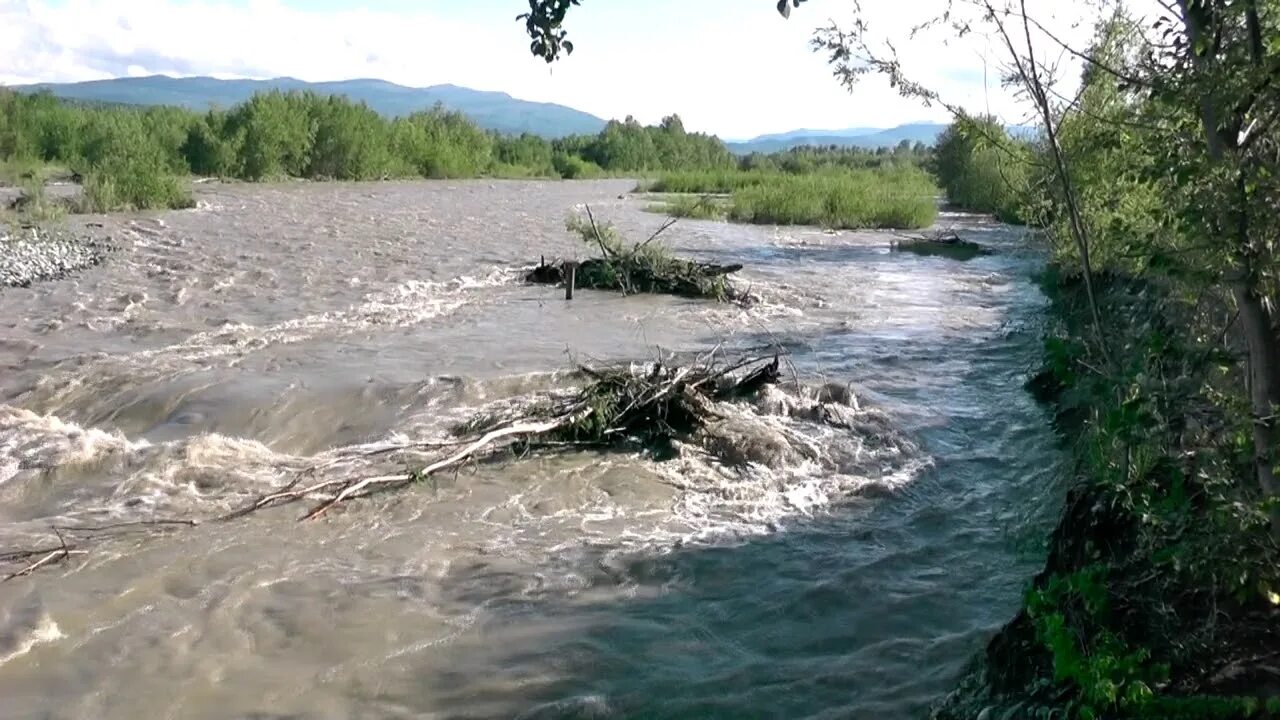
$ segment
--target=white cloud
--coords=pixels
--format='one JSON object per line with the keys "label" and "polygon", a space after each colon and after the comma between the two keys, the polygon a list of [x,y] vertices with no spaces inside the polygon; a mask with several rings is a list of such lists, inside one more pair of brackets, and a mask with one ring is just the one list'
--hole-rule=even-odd
{"label": "white cloud", "polygon": [[[229,77],[293,76],[312,81],[372,76],[412,86],[447,83],[508,92],[520,98],[562,103],[606,117],[634,116],[650,123],[671,112],[680,112],[687,126],[733,138],[802,127],[886,126],[945,115],[898,96],[881,79],[869,79],[850,96],[832,80],[824,59],[809,51],[808,40],[815,25],[846,18],[848,0],[812,0],[786,21],[779,19],[770,0],[645,1],[589,0],[571,18],[570,30],[578,52],[551,68],[529,56],[522,27],[513,21],[522,0],[488,0],[459,11],[457,2],[395,3],[403,10],[337,9],[300,9],[275,0],[220,2],[213,0],[66,0],[52,4],[27,0],[0,0],[0,82],[8,84],[48,81],[62,82],[151,73]],[[911,71],[952,100],[1010,115],[1017,114],[1005,92],[983,88],[983,55],[995,55],[980,35],[945,46],[936,34],[898,46]],[[910,23],[935,11],[942,0],[863,0],[871,26],[886,36],[903,37]]]}

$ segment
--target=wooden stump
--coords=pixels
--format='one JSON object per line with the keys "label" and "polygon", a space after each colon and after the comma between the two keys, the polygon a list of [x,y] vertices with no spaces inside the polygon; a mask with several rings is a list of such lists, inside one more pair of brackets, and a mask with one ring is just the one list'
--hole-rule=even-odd
{"label": "wooden stump", "polygon": [[573,300],[576,281],[577,262],[567,261],[564,264],[563,273],[565,285],[565,300]]}

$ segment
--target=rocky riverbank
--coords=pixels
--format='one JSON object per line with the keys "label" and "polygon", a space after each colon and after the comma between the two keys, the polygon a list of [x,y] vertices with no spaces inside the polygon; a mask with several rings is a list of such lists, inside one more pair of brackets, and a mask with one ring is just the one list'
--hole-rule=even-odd
{"label": "rocky riverbank", "polygon": [[35,228],[0,232],[0,287],[26,287],[38,281],[63,279],[73,273],[101,263],[116,247],[111,241],[59,231]]}

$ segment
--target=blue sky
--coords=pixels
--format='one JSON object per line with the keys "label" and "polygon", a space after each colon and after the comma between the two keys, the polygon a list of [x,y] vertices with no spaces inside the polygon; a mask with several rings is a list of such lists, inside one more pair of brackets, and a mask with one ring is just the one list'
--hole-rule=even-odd
{"label": "blue sky", "polygon": [[[787,20],[778,17],[773,0],[588,0],[571,15],[569,29],[578,51],[552,68],[528,55],[528,42],[514,16],[527,7],[525,0],[393,0],[361,3],[335,0],[0,0],[0,84],[83,80],[151,73],[257,77],[289,75],[312,81],[372,76],[415,87],[444,83],[508,92],[520,98],[566,104],[607,118],[631,114],[648,123],[677,111],[688,127],[735,138],[799,128],[885,127],[911,121],[945,119],[945,112],[899,97],[880,80],[867,81],[850,95],[833,80],[823,58],[811,52],[807,42],[816,26],[851,19],[851,0],[810,0]],[[1013,123],[1022,120],[1018,108],[996,84],[995,53],[977,34],[957,44],[936,36],[898,45],[912,73],[952,101],[1000,113]],[[904,38],[909,24],[934,12],[943,0],[863,0],[865,16],[883,36]],[[990,86],[984,86],[984,62],[989,70]]]}

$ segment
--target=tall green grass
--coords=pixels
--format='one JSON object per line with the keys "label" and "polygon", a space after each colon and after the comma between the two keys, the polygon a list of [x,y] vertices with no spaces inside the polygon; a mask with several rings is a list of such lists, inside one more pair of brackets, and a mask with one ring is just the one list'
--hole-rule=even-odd
{"label": "tall green grass", "polygon": [[929,227],[937,217],[936,197],[938,190],[926,173],[915,168],[896,168],[891,170],[865,170],[836,175],[778,176],[768,183],[745,187],[734,193],[729,215],[733,221],[759,224],[812,225],[843,229],[907,229]]}
{"label": "tall green grass", "polygon": [[665,173],[655,180],[642,183],[635,189],[640,192],[676,193],[689,194],[728,194],[741,189],[771,183],[782,175],[777,172],[754,170],[738,170],[696,170]]}
{"label": "tall green grass", "polygon": [[728,205],[724,200],[710,195],[697,196],[691,195],[673,195],[660,202],[653,203],[644,208],[648,212],[670,215],[669,217],[695,219],[724,219],[728,211]]}
{"label": "tall green grass", "polygon": [[[939,190],[929,174],[914,164],[885,165],[881,167],[861,169],[825,169],[809,174],[793,174],[767,170],[699,171],[669,173],[636,189],[643,191],[684,194],[731,194],[727,215],[732,221],[757,224],[812,225],[848,229],[875,228],[909,229],[927,227],[935,221],[937,214],[936,200]],[[699,205],[699,200],[670,200],[663,210],[676,216],[704,217],[714,215],[711,208]]]}
{"label": "tall green grass", "polygon": [[46,224],[62,220],[68,212],[69,203],[64,199],[51,196],[46,192],[43,180],[27,179],[20,183],[21,195],[5,209],[4,220],[6,224]]}

